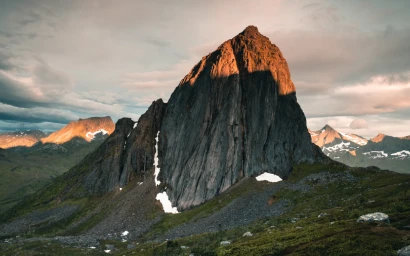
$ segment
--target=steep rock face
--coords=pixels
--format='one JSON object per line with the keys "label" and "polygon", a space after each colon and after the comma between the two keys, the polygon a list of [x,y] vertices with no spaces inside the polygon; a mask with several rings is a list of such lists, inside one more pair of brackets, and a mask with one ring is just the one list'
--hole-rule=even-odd
{"label": "steep rock face", "polygon": [[32,130],[28,131],[24,131],[10,132],[0,134],[0,148],[7,149],[7,148],[18,147],[30,147],[39,142],[42,138],[46,137],[45,133],[41,131],[37,130]]}
{"label": "steep rock face", "polygon": [[166,105],[160,98],[152,104],[146,113],[141,116],[137,124],[127,139],[127,151],[123,163],[123,168],[121,172],[120,185],[123,186],[131,179],[136,176],[141,176],[143,180],[145,175],[152,175],[151,171],[154,161],[156,138],[161,126],[163,115]]}
{"label": "steep rock face", "polygon": [[146,112],[142,115],[138,121],[138,125],[129,118],[123,118],[118,121],[112,134],[92,153],[88,155],[76,166],[66,174],[66,179],[74,179],[81,177],[80,182],[76,182],[70,190],[77,196],[83,196],[84,191],[90,195],[101,195],[123,186],[129,182],[132,178],[137,177],[143,179],[146,171],[151,170],[154,162],[155,146],[156,143],[155,138],[161,125],[161,119],[166,105],[161,99],[154,102]]}
{"label": "steep rock face", "polygon": [[110,134],[114,131],[115,125],[110,117],[95,117],[84,119],[80,119],[75,122],[71,122],[60,130],[53,133],[48,136],[48,137],[41,139],[41,143],[50,143],[61,144],[69,141],[75,138],[81,138],[89,142],[89,141],[93,140],[95,136],[99,133]]}
{"label": "steep rock face", "polygon": [[224,191],[243,177],[257,175],[264,172],[271,172],[285,178],[290,174],[293,163],[310,162],[325,159],[320,150],[312,144],[306,125],[306,119],[296,99],[295,87],[291,79],[287,64],[278,47],[271,43],[268,38],[260,34],[256,27],[250,26],[234,38],[223,43],[218,49],[202,59],[180,83],[170,98],[162,123],[159,143],[160,177],[169,187],[167,192],[172,202],[181,210],[200,204]]}

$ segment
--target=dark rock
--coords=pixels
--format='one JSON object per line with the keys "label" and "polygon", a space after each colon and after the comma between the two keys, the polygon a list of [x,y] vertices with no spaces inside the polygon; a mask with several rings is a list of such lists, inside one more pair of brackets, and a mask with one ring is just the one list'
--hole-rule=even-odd
{"label": "dark rock", "polygon": [[127,250],[134,249],[137,247],[133,244],[128,244],[127,246]]}
{"label": "dark rock", "polygon": [[115,250],[115,246],[112,244],[106,244],[105,247],[107,250],[112,250],[110,251]]}
{"label": "dark rock", "polygon": [[138,177],[142,180],[146,170],[152,169],[154,155],[155,153],[155,138],[161,125],[161,119],[166,105],[160,98],[152,104],[146,112],[140,118],[137,125],[129,118],[123,118],[117,121],[114,132],[92,153],[88,155],[76,166],[66,174],[64,179],[74,180],[75,184],[64,194],[72,193],[76,196],[93,195],[102,195],[113,190],[124,186],[133,178]]}
{"label": "dark rock", "polygon": [[152,175],[152,173],[148,173],[154,163],[156,137],[161,125],[163,115],[166,105],[160,98],[152,104],[146,112],[139,118],[137,127],[132,131],[127,140],[127,144],[123,168],[121,172],[120,185],[123,186],[132,178],[136,176]]}
{"label": "dark rock", "polygon": [[167,184],[170,200],[180,209],[185,209],[202,203],[214,197],[227,189],[243,177],[255,176],[265,172],[275,173],[284,179],[289,175],[294,164],[304,162],[314,162],[325,158],[318,147],[312,144],[306,125],[306,119],[296,99],[295,88],[291,79],[287,64],[278,47],[270,42],[268,38],[260,34],[256,27],[251,26],[234,38],[223,43],[218,49],[202,59],[181,82],[170,98],[162,123],[159,144],[160,179]]}

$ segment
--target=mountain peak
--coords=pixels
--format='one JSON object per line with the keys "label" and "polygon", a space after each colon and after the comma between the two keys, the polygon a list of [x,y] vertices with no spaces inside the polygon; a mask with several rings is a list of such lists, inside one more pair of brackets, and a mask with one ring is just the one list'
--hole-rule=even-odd
{"label": "mountain peak", "polygon": [[41,139],[42,143],[52,143],[61,144],[67,142],[76,137],[82,138],[87,141],[92,141],[97,133],[107,134],[111,134],[114,130],[115,126],[112,120],[108,115],[104,117],[93,117],[71,122],[60,130],[53,133],[48,136],[48,137]]}
{"label": "mountain peak", "polygon": [[200,62],[180,81],[179,88],[186,85],[195,86],[195,83],[202,74],[210,71],[210,75],[212,79],[227,79],[232,76],[238,75],[242,80],[246,80],[251,73],[265,73],[269,75],[269,80],[273,80],[280,95],[286,95],[296,92],[295,87],[291,79],[289,69],[286,60],[277,46],[271,43],[270,39],[259,33],[257,27],[249,25],[246,29],[231,39],[226,41],[222,44],[213,52],[202,58]]}
{"label": "mountain peak", "polygon": [[246,37],[253,37],[262,36],[259,32],[257,27],[252,25],[248,25],[250,26],[246,27],[244,31],[240,33],[242,35]]}
{"label": "mountain peak", "polygon": [[329,125],[327,123],[322,129],[330,131],[328,130],[332,131],[335,131],[335,129]]}
{"label": "mountain peak", "polygon": [[201,59],[197,65],[186,75],[169,99],[160,130],[158,147],[161,179],[173,189],[166,191],[172,203],[180,209],[185,209],[202,203],[226,190],[242,178],[259,175],[264,172],[269,172],[285,178],[290,174],[294,163],[321,161],[325,158],[317,147],[312,144],[306,125],[306,118],[295,97],[295,89],[286,60],[277,46],[273,44],[253,26],[249,26],[239,34],[223,43],[214,51]]}
{"label": "mountain peak", "polygon": [[386,135],[381,133],[380,133],[375,137],[370,140],[375,143],[379,143],[380,142],[384,140],[382,139],[384,139]]}

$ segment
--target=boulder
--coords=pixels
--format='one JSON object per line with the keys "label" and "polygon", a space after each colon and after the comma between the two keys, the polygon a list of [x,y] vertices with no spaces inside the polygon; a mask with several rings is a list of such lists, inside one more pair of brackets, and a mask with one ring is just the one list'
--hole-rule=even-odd
{"label": "boulder", "polygon": [[389,216],[386,214],[379,212],[374,212],[376,213],[372,213],[360,216],[357,220],[357,222],[361,223],[365,222],[369,223],[374,222],[384,222],[389,223]]}
{"label": "boulder", "polygon": [[225,246],[229,245],[232,243],[229,241],[222,241],[221,240],[220,245]]}
{"label": "boulder", "polygon": [[410,256],[410,245],[408,246],[407,246],[397,251],[397,255],[400,256]]}
{"label": "boulder", "polygon": [[249,232],[244,233],[243,236],[244,237],[250,237],[254,235],[252,233],[248,231]]}

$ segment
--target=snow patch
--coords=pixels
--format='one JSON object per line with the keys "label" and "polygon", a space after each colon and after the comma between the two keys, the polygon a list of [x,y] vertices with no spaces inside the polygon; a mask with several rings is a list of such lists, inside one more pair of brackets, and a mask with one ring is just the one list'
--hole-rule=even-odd
{"label": "snow patch", "polygon": [[363,155],[365,155],[373,159],[380,158],[384,158],[388,157],[388,154],[383,151],[372,151],[368,152],[364,152]]}
{"label": "snow patch", "polygon": [[123,231],[125,232],[122,232],[121,236],[126,236],[130,233],[127,231]]}
{"label": "snow patch", "polygon": [[155,149],[154,164],[155,170],[154,174],[155,178],[155,182],[156,186],[160,185],[161,183],[158,179],[159,171],[160,173],[160,168],[158,166],[158,161],[159,163],[158,156],[158,142],[159,130],[158,132],[155,140],[156,142]]}
{"label": "snow patch", "polygon": [[105,253],[110,253],[112,251],[110,250],[104,250]]}
{"label": "snow patch", "polygon": [[157,194],[156,199],[160,201],[163,207],[164,212],[166,213],[170,213],[174,214],[179,213],[177,209],[177,207],[172,207],[172,204],[165,190],[164,192],[160,193]]}
{"label": "snow patch", "polygon": [[[172,204],[165,190],[164,192],[160,193],[157,194],[156,199],[160,201],[163,207],[165,213],[170,213],[174,214],[179,213],[176,207],[172,207]],[[156,186],[160,185],[162,183],[158,180],[158,176],[160,172],[160,168],[158,166],[159,161],[158,158],[158,144],[159,130],[158,132],[155,140],[156,142],[155,149],[154,164],[155,170],[154,174],[155,178],[155,182]]]}
{"label": "snow patch", "polygon": [[134,123],[133,129],[135,129],[137,127],[138,123],[138,121]]}
{"label": "snow patch", "polygon": [[328,150],[330,152],[334,152],[338,150],[341,151],[349,151],[349,149],[344,148],[347,147],[350,145],[350,142],[345,143],[343,142],[339,143],[341,144],[337,144],[333,146],[329,147],[323,147],[323,151],[326,150]]}
{"label": "snow patch", "polygon": [[94,139],[96,134],[101,133],[104,135],[109,133],[105,130],[103,129],[99,129],[101,130],[98,130],[94,132],[88,132],[86,133],[86,137],[92,140],[93,139]]}
{"label": "snow patch", "polygon": [[362,146],[367,144],[367,141],[363,139],[356,136],[352,136],[352,135],[340,132],[339,132],[345,139]]}
{"label": "snow patch", "polygon": [[256,177],[256,180],[259,181],[278,182],[283,180],[278,176],[277,175],[265,172],[264,173]]}
{"label": "snow patch", "polygon": [[410,157],[410,151],[404,150],[394,153],[390,154],[391,156],[395,156],[397,158],[403,159],[407,157]]}

